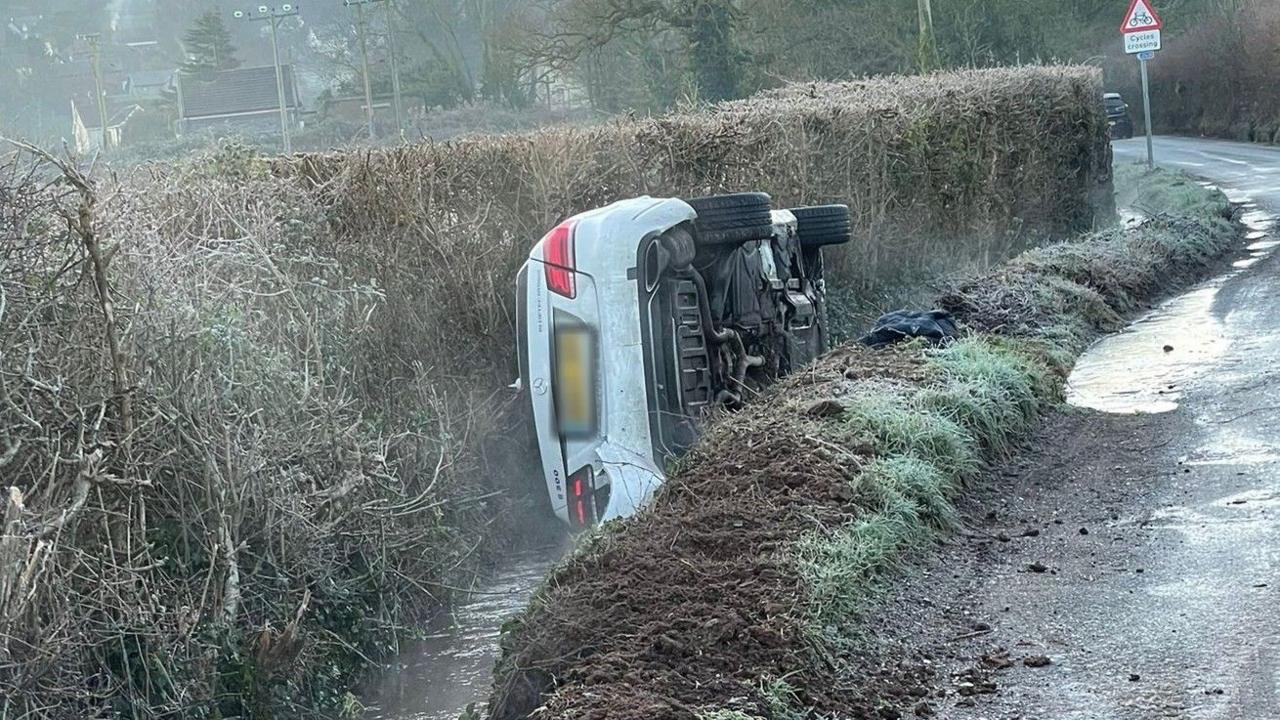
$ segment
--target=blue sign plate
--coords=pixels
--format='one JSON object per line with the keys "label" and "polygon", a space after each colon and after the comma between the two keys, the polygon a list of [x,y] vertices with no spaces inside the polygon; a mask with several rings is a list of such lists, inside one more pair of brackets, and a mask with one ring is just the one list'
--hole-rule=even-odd
{"label": "blue sign plate", "polygon": [[1148,61],[1154,59],[1155,55],[1155,51],[1148,50],[1137,53],[1137,58],[1141,61]]}

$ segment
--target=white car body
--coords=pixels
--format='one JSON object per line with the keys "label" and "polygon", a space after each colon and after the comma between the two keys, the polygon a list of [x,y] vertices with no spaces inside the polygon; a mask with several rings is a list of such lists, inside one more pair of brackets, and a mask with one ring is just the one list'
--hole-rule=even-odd
{"label": "white car body", "polygon": [[[622,201],[571,218],[576,293],[571,299],[548,288],[545,267],[548,238],[535,245],[521,274],[522,312],[522,360],[528,358],[521,377],[532,403],[542,465],[553,512],[570,525],[585,525],[631,515],[644,506],[664,479],[659,459],[654,457],[644,355],[637,271],[641,243],[697,215],[683,200],[641,197]],[[598,371],[595,396],[598,423],[594,433],[569,438],[554,432],[558,426],[553,358],[556,324],[580,324],[595,330],[594,363]],[[582,493],[570,485],[570,476],[589,466],[591,485],[587,502],[579,503]],[[608,358],[601,357],[600,348],[608,348]]]}
{"label": "white car body", "polygon": [[[535,244],[518,276],[517,313],[521,382],[530,399],[541,467],[552,512],[574,528],[632,515],[647,504],[664,480],[663,468],[696,440],[700,422],[716,407],[736,407],[749,383],[766,383],[815,357],[827,343],[822,320],[821,244],[847,240],[848,218],[844,205],[776,211],[763,193],[743,193],[690,200],[644,197],[625,200],[569,218]],[[807,232],[795,212],[803,211],[810,224]]]}

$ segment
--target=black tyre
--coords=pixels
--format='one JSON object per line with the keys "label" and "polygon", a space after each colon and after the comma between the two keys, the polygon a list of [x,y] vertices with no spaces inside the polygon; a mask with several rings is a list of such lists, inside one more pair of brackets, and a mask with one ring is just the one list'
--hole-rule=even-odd
{"label": "black tyre", "polygon": [[738,193],[689,199],[685,201],[698,213],[695,222],[697,242],[701,245],[716,245],[735,244],[770,238],[773,234],[771,197],[764,193]]}
{"label": "black tyre", "polygon": [[818,247],[848,243],[851,239],[851,221],[848,207],[844,205],[824,205],[796,208],[791,210],[797,221],[797,234],[802,247]]}

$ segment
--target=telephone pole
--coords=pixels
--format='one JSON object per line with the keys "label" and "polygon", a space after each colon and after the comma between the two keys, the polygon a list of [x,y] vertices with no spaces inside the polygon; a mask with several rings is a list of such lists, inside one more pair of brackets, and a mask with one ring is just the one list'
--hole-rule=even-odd
{"label": "telephone pole", "polygon": [[95,87],[95,95],[99,116],[100,136],[99,149],[105,152],[110,146],[106,100],[101,71],[101,50],[100,45],[101,33],[96,33],[78,35],[78,37],[88,42],[90,50],[91,64]]}
{"label": "telephone pole", "polygon": [[282,144],[284,153],[288,154],[292,152],[287,103],[277,36],[280,23],[285,19],[299,14],[298,5],[285,3],[276,8],[265,5],[258,6],[256,13],[239,10],[233,12],[233,18],[253,22],[269,22],[280,115]]}
{"label": "telephone pole", "polygon": [[926,72],[938,69],[940,64],[934,32],[931,8],[931,0],[918,0],[919,46],[918,50],[920,70]]}
{"label": "telephone pole", "polygon": [[362,70],[368,131],[370,141],[376,141],[375,119],[371,88],[367,42],[367,25],[363,9],[365,2],[356,2],[355,6],[357,15],[357,28],[360,50],[362,58]]}
{"label": "telephone pole", "polygon": [[357,15],[357,29],[362,57],[362,64],[370,138],[374,140],[374,117],[367,46],[367,24],[363,9],[364,4],[384,3],[387,38],[387,49],[389,57],[392,80],[393,107],[398,132],[402,137],[404,130],[398,58],[394,35],[395,15],[392,0],[342,0],[348,8],[355,7]]}
{"label": "telephone pole", "polygon": [[404,128],[401,89],[397,48],[395,37],[395,10],[393,0],[384,0],[385,4],[388,51],[391,65],[393,92],[393,106],[398,135],[403,139],[404,133]]}

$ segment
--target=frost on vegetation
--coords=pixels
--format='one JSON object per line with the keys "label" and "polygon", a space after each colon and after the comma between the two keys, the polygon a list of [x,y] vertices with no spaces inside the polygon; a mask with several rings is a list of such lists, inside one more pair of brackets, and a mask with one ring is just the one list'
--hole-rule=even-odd
{"label": "frost on vegetation", "polygon": [[912,455],[937,466],[950,476],[965,477],[976,471],[978,460],[973,438],[958,424],[939,413],[923,408],[914,394],[895,395],[870,392],[855,394],[846,404],[844,415],[835,421],[831,434],[840,441],[855,446],[868,441],[878,457]]}
{"label": "frost on vegetation", "polygon": [[744,688],[762,704],[763,715],[753,714],[742,710],[721,708],[703,710],[697,714],[698,720],[767,720],[803,720],[811,715],[802,707],[796,689],[784,679],[765,677]]}
{"label": "frost on vegetation", "polygon": [[[399,636],[438,605],[423,586],[472,550],[442,510],[454,475],[484,476],[442,426],[476,428],[450,419],[454,410],[432,389],[401,383],[391,395],[381,373],[401,358],[380,351],[374,329],[388,305],[369,268],[344,262],[341,246],[323,242],[328,214],[315,196],[273,179],[266,159],[232,148],[182,168],[141,168],[117,187],[103,181],[92,204],[65,190],[52,163],[0,157],[0,197],[7,197],[9,178],[40,178],[42,192],[20,191],[22,206],[0,205],[0,240],[17,227],[30,236],[0,249],[0,336],[13,340],[0,357],[0,426],[11,428],[0,451],[0,475],[23,496],[23,526],[50,527],[47,541],[24,535],[14,548],[18,566],[38,569],[0,613],[0,694],[25,704],[9,708],[32,717],[79,717],[85,683],[106,682],[118,711],[139,717],[172,714],[200,705],[224,717],[298,710],[353,711],[351,690],[364,675],[366,658],[388,654]],[[109,317],[89,271],[79,271],[90,243],[101,242],[112,309]],[[409,404],[433,422],[413,427],[395,404]],[[87,211],[94,232],[66,223]],[[15,377],[49,390],[17,393]],[[166,668],[164,673],[131,673],[130,668]],[[10,581],[8,565],[0,567],[0,586]]]}
{"label": "frost on vegetation", "polygon": [[942,369],[945,380],[941,384],[922,389],[918,397],[919,403],[964,427],[986,450],[1002,453],[1008,450],[1011,438],[1027,430],[1039,411],[1042,398],[1052,394],[1052,383],[1045,368],[1021,350],[996,344],[990,339],[970,338],[929,354],[928,362]]}
{"label": "frost on vegetation", "polygon": [[1226,195],[1216,188],[1210,188],[1184,174],[1159,168],[1151,170],[1140,164],[1128,164],[1116,166],[1117,205],[1138,210],[1148,216],[1171,214],[1198,217],[1229,219],[1231,212],[1230,203]]}

